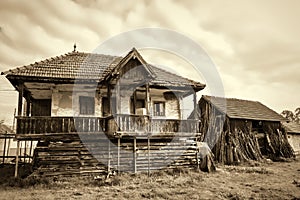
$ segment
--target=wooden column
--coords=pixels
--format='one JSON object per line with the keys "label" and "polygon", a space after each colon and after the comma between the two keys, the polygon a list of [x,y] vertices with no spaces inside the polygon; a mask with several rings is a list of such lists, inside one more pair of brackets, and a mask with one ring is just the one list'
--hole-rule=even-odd
{"label": "wooden column", "polygon": [[108,175],[110,173],[111,163],[111,159],[110,155],[111,157],[110,150],[110,140],[108,140],[108,165],[107,163],[108,167],[107,165],[108,169],[108,173],[107,171]]}
{"label": "wooden column", "polygon": [[151,104],[150,99],[150,92],[149,83],[147,83],[146,86],[146,111],[147,115],[150,115],[150,102]]}
{"label": "wooden column", "polygon": [[[6,149],[6,137],[4,137],[4,142],[3,155],[3,161],[2,161],[4,165],[5,161]],[[7,132],[6,133],[7,135]]]}
{"label": "wooden column", "polygon": [[133,96],[133,114],[136,114],[136,99],[137,101],[136,95],[136,91],[134,91]]}
{"label": "wooden column", "polygon": [[197,100],[197,96],[195,91],[193,94],[194,111],[194,119],[197,119],[198,115],[198,111]]}
{"label": "wooden column", "polygon": [[21,141],[17,140],[17,144],[16,157],[15,173],[15,178],[19,177],[18,176],[18,166],[19,154],[20,142]]}
{"label": "wooden column", "polygon": [[21,116],[22,114],[22,110],[23,100],[24,86],[22,82],[20,85],[19,83],[18,91],[19,89],[18,104],[18,116]]}
{"label": "wooden column", "polygon": [[117,146],[118,144],[117,149],[117,157],[118,155],[117,160],[117,169],[119,174],[120,172],[120,137],[118,137],[118,142]]}
{"label": "wooden column", "polygon": [[111,88],[110,84],[107,84],[107,91],[108,105],[109,108],[108,108],[110,116],[112,113],[112,108],[111,103],[112,105],[111,98],[112,100],[111,95]]}
{"label": "wooden column", "polygon": [[[21,116],[22,115],[22,111],[23,99],[24,87],[23,83],[20,83],[18,88],[19,92],[18,103],[18,116]],[[16,179],[18,176],[18,170],[19,154],[20,146],[20,142],[21,141],[17,140],[17,144],[16,157],[15,174]]]}
{"label": "wooden column", "polygon": [[31,104],[29,99],[26,99],[26,116],[30,116],[31,108]]}
{"label": "wooden column", "polygon": [[116,106],[115,104],[116,108],[116,114],[120,114],[121,112],[121,99],[120,88],[120,84],[121,83],[117,82],[116,87],[116,98],[115,96],[116,100]]}
{"label": "wooden column", "polygon": [[146,139],[148,139],[147,143],[148,149],[148,176],[150,176],[150,137],[148,134],[148,138]]}
{"label": "wooden column", "polygon": [[137,171],[137,162],[136,164],[137,160],[137,154],[136,141],[136,137],[134,137],[133,142],[133,172],[136,173]]}
{"label": "wooden column", "polygon": [[30,146],[29,156],[30,154],[29,162],[30,160],[31,158],[31,162],[33,160],[32,149],[33,145],[33,141],[31,139]]}

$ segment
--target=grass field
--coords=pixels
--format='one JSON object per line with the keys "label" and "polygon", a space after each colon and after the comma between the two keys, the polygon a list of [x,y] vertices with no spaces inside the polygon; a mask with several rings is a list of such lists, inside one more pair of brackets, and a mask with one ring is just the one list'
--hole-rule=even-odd
{"label": "grass field", "polygon": [[13,173],[13,169],[9,169],[4,167],[0,168],[1,177],[0,186],[0,199],[41,199],[45,200],[50,199],[233,199],[300,199],[300,160],[286,162],[255,163],[245,166],[219,166],[216,173],[207,173],[183,169],[160,171],[151,173],[150,177],[145,174],[123,174],[112,177],[106,180],[94,180],[94,177],[60,177],[15,179],[7,177]]}

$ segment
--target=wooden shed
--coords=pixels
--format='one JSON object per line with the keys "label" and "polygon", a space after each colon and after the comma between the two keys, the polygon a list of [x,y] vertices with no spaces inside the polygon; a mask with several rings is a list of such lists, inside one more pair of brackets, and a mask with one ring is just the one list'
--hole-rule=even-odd
{"label": "wooden shed", "polygon": [[296,155],[300,155],[300,124],[299,124],[295,122],[287,122],[283,124],[287,132],[287,134],[288,140],[294,151]]}
{"label": "wooden shed", "polygon": [[207,96],[202,96],[199,102],[199,108],[201,123],[200,133],[203,133],[202,140],[207,142],[211,147],[217,161],[226,164],[233,164],[248,160],[261,160],[265,156],[272,159],[276,159],[280,157],[291,157],[294,155],[291,147],[288,142],[285,129],[282,127],[281,122],[286,121],[283,117],[266,106],[257,101],[253,101],[230,98],[226,98]]}

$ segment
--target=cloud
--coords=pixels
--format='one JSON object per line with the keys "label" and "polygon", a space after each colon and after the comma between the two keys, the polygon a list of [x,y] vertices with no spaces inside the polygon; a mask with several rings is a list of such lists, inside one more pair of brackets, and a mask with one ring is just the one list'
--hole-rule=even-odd
{"label": "cloud", "polygon": [[[212,58],[222,77],[227,95],[233,97],[257,99],[263,101],[279,112],[283,107],[292,110],[299,106],[299,82],[300,28],[298,20],[300,16],[299,10],[300,2],[295,0],[285,2],[276,0],[268,1],[241,1],[237,0],[227,1],[203,1],[193,0],[185,1],[177,0],[151,1],[129,0],[124,3],[108,0],[89,0],[33,1],[1,0],[0,5],[0,70],[4,71],[14,67],[32,63],[49,57],[63,54],[72,50],[75,41],[79,51],[91,52],[102,42],[111,37],[122,32],[143,27],[158,27],[171,29],[186,35],[201,45]],[[148,61],[156,63],[160,61],[162,65],[172,65],[179,66],[185,64],[175,59],[169,62],[170,57],[158,54],[148,54],[156,57],[146,56]],[[0,79],[1,87],[10,87],[8,81]],[[187,72],[185,76],[191,76],[192,72]],[[179,72],[183,67],[178,67]],[[285,96],[284,100],[279,96]],[[9,102],[11,97],[7,97]],[[2,96],[6,93],[0,93]]]}

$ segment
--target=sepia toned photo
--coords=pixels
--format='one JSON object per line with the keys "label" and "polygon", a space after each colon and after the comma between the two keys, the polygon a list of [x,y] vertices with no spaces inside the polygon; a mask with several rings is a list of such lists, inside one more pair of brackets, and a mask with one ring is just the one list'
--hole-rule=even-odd
{"label": "sepia toned photo", "polygon": [[0,163],[0,199],[228,199],[232,200],[251,199],[300,199],[300,108],[299,77],[300,29],[298,25],[300,2],[271,0],[265,1],[230,1],[130,0],[126,1],[88,0],[27,0],[1,0],[0,5]]}

